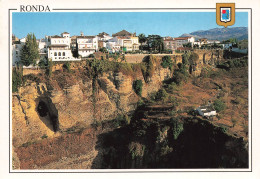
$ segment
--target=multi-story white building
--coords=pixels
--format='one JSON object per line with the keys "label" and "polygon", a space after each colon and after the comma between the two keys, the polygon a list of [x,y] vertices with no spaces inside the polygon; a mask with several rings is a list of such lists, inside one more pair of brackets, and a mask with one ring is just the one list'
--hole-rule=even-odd
{"label": "multi-story white building", "polygon": [[98,50],[98,37],[96,36],[78,36],[77,38],[78,54],[83,57],[87,57],[91,54],[92,54]]}
{"label": "multi-story white building", "polygon": [[50,41],[50,37],[46,36],[45,37],[44,39],[40,39],[40,40],[36,42],[38,42],[38,46],[39,50],[40,59],[43,59],[44,60],[48,58],[48,47],[49,47],[51,43]]}
{"label": "multi-story white building", "polygon": [[100,33],[96,36],[98,36],[98,40],[101,41],[107,41],[113,38],[114,37],[112,37],[108,34],[104,32]]}
{"label": "multi-story white building", "polygon": [[185,44],[191,43],[192,48],[193,47],[195,40],[195,38],[193,37],[176,37],[178,38],[174,38],[174,41],[175,45],[173,45],[177,48],[176,49],[179,47],[183,47],[184,43]]}
{"label": "multi-story white building", "polygon": [[117,36],[112,39],[110,39],[114,42],[116,42],[116,44],[120,45],[121,50],[125,52],[132,51],[140,50],[139,49],[139,41],[138,37],[132,36]]}
{"label": "multi-story white building", "polygon": [[165,37],[164,39],[163,37],[163,42],[166,50],[173,50],[177,49],[176,44],[174,38],[170,37]]}
{"label": "multi-story white building", "polygon": [[106,43],[106,47],[110,53],[120,52],[119,51],[121,50],[121,46],[118,44],[116,44],[118,43],[113,41],[109,41]]}
{"label": "multi-story white building", "polygon": [[23,38],[18,41],[13,42],[12,47],[12,65],[15,66],[15,64],[16,64],[20,61],[21,51],[24,44],[25,44],[26,38]]}
{"label": "multi-story white building", "polygon": [[51,58],[53,62],[54,61],[67,61],[80,60],[75,58],[74,58],[71,51],[70,46],[71,41],[70,36],[70,34],[66,32],[65,32],[60,35],[62,36],[54,36],[50,37],[50,44],[48,50],[48,58]]}

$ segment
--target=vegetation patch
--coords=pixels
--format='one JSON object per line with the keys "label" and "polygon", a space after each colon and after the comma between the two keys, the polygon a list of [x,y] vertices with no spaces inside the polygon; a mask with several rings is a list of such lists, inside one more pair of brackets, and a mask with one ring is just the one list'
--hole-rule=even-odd
{"label": "vegetation patch", "polygon": [[169,68],[172,72],[173,66],[173,62],[170,56],[164,56],[162,59],[161,67],[162,66],[164,68]]}
{"label": "vegetation patch", "polygon": [[142,92],[143,84],[142,80],[135,80],[133,83],[133,88],[136,94],[140,96],[142,96]]}
{"label": "vegetation patch", "polygon": [[19,87],[21,87],[23,82],[22,79],[23,81],[23,75],[22,68],[13,68],[12,73],[12,92],[18,92]]}
{"label": "vegetation patch", "polygon": [[225,103],[220,99],[216,99],[213,104],[214,107],[217,112],[223,111],[226,107]]}

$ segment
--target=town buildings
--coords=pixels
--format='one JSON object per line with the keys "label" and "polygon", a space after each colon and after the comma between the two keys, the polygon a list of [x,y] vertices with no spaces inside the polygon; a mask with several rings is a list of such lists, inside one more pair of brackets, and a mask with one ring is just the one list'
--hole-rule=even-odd
{"label": "town buildings", "polygon": [[25,44],[26,38],[23,38],[19,40],[18,38],[14,36],[12,40],[12,64],[13,66],[17,64],[20,60],[21,52],[23,45]]}
{"label": "town buildings", "polygon": [[[85,36],[82,31],[79,36],[77,35],[70,36],[70,33],[64,31],[60,36],[56,35],[52,36],[46,36],[45,38],[37,40],[40,58],[37,60],[45,60],[50,59],[53,61],[68,61],[79,60],[82,58],[88,57],[103,48],[106,48],[109,53],[126,53],[136,51],[138,51],[140,46],[139,39],[136,33],[131,33],[123,29],[122,31],[112,34],[112,36],[105,32],[97,34],[99,35]],[[202,47],[203,45],[212,46],[216,44],[222,45],[225,49],[231,49],[232,45],[231,43],[222,44],[217,40],[209,40],[205,38],[199,39],[195,42],[195,38],[191,36],[192,37],[164,37],[163,40],[165,50],[169,50],[173,51],[177,50],[182,51],[186,51],[192,49],[196,44],[195,48]],[[12,38],[12,64],[14,65],[20,61],[21,51],[22,47],[25,43],[26,39],[24,38],[19,40],[18,38],[13,35]],[[244,49],[242,53],[248,53]],[[147,45],[147,41],[142,43]]]}
{"label": "town buildings", "polygon": [[171,37],[166,37],[163,39],[164,45],[166,50],[172,50],[172,51],[176,50],[181,47],[183,47],[183,45],[190,44],[192,48],[193,47],[195,40],[195,38],[193,37],[179,37],[175,38]]}
{"label": "town buildings", "polygon": [[139,50],[140,43],[139,45],[139,39],[136,35],[136,33],[132,33],[125,31],[127,30],[123,30],[119,32],[112,35],[114,37],[109,41],[111,42],[115,42],[114,47],[115,49],[115,45],[117,48],[119,44],[120,47],[120,50],[124,52],[134,51]]}
{"label": "town buildings", "polygon": [[79,36],[77,37],[77,41],[78,55],[80,55],[82,57],[88,57],[89,55],[94,53],[98,51],[98,37],[96,36]]}
{"label": "town buildings", "polygon": [[163,40],[164,46],[166,50],[176,50],[177,49],[176,45],[175,41],[176,42],[173,37],[165,37]]}
{"label": "town buildings", "polygon": [[190,42],[191,46],[192,47],[193,47],[195,40],[195,38],[193,37],[176,37],[178,38],[174,38],[175,42],[175,46],[176,48],[181,47],[183,47],[184,44],[189,44]]}
{"label": "town buildings", "polygon": [[65,32],[60,35],[62,36],[56,36],[58,35],[52,36],[50,38],[50,44],[48,47],[48,59],[52,59],[52,61],[67,61],[80,60],[78,59],[73,57],[72,52],[70,47],[71,41],[70,34],[67,32]]}

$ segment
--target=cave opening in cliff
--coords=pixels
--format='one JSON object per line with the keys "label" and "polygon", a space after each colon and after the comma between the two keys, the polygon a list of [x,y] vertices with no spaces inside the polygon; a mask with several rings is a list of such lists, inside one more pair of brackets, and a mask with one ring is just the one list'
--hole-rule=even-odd
{"label": "cave opening in cliff", "polygon": [[52,130],[55,132],[57,132],[59,128],[59,125],[58,116],[52,112],[52,110],[48,109],[51,107],[47,105],[47,103],[41,100],[38,105],[37,107],[37,111],[39,115],[41,118],[41,119],[45,124],[47,126]]}
{"label": "cave opening in cliff", "polygon": [[42,117],[46,117],[47,116],[49,111],[48,112],[48,108],[46,104],[42,101],[40,101],[37,109],[40,116]]}

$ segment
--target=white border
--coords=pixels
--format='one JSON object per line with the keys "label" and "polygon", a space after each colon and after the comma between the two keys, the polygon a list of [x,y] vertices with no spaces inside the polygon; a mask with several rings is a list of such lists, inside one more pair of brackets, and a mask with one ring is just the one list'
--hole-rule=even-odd
{"label": "white border", "polygon": [[[249,147],[248,151],[249,161],[249,169],[67,169],[69,170],[63,169],[49,169],[41,170],[37,169],[19,170],[12,170],[12,146],[10,143],[10,164],[9,168],[11,173],[64,173],[62,172],[71,173],[115,173],[124,173],[130,172],[130,173],[134,172],[138,173],[147,172],[159,172],[157,173],[164,172],[249,172],[252,170],[251,161],[252,161],[251,156],[252,141],[251,138],[251,123],[252,123],[251,107],[251,64],[252,55],[251,52],[251,23],[251,13],[250,9],[236,9],[236,12],[248,12],[248,63],[249,61],[248,70],[248,77],[249,89],[248,87],[249,94],[248,98],[249,104],[248,114],[249,120],[248,118],[248,123],[249,131],[248,129]],[[158,12],[216,12],[216,9],[198,9],[200,8],[192,9],[179,9],[171,8],[175,10],[166,9],[166,10],[159,9],[158,11],[156,9],[150,10],[127,10],[127,7],[126,10],[76,10],[78,11],[70,10],[51,10],[51,12]],[[11,43],[12,39],[12,12],[19,12],[19,8],[15,11],[10,11],[10,38],[9,36],[10,43],[10,64],[10,83],[12,78],[12,49],[11,51],[12,45]],[[10,141],[12,144],[12,91],[10,86],[10,129],[9,127],[10,133]],[[142,8],[145,9],[147,8]]]}

